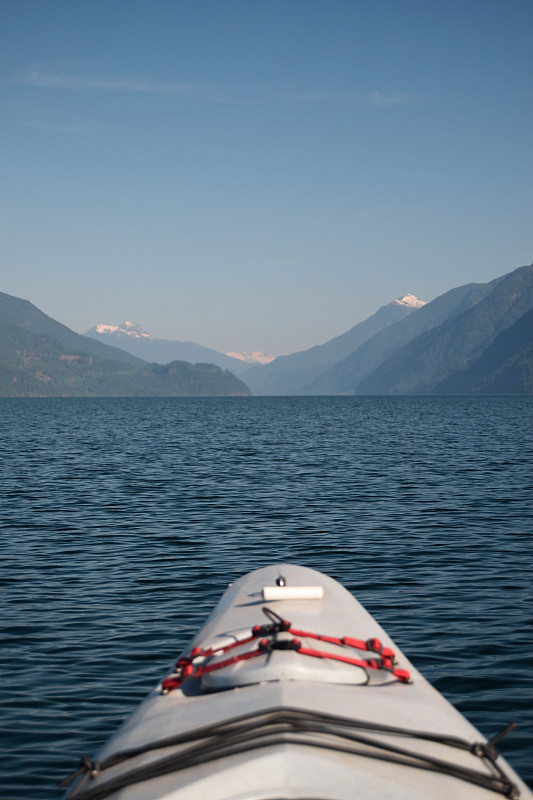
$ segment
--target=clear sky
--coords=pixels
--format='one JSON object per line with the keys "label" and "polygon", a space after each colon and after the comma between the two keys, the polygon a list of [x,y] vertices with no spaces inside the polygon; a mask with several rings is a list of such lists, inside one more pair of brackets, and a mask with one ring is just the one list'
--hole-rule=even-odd
{"label": "clear sky", "polygon": [[277,355],[309,347],[346,331],[382,305],[409,291],[428,301],[458,284],[486,281],[533,261],[533,1],[527,0],[0,0],[1,180],[1,291],[26,299],[80,333],[97,323],[136,322],[158,337],[195,341],[219,350],[258,349]]}

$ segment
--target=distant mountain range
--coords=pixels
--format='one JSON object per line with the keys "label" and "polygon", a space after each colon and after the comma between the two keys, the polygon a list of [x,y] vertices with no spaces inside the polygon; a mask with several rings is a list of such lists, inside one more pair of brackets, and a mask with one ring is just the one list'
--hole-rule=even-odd
{"label": "distant mountain range", "polygon": [[[97,325],[83,337],[43,313],[27,301],[0,293],[0,396],[84,396],[245,395],[251,393],[269,395],[358,394],[533,394],[533,266],[525,266],[485,284],[469,284],[452,289],[427,304],[410,294],[386,305],[347,332],[313,348],[269,361],[263,354],[223,354],[190,342],[157,339],[130,322],[119,326]],[[247,358],[267,363],[250,367]]]}
{"label": "distant mountain range", "polygon": [[238,353],[224,354],[217,351],[192,342],[156,338],[144,330],[138,325],[128,321],[118,325],[98,324],[86,332],[85,336],[95,339],[103,343],[118,347],[133,355],[146,361],[164,364],[174,360],[186,361],[196,363],[201,362],[212,363],[224,369],[228,369],[238,375],[245,371],[252,364],[268,363],[274,357],[269,357],[262,353]]}
{"label": "distant mountain range", "polygon": [[249,388],[232,373],[212,364],[192,364],[181,361],[173,361],[166,365],[148,363],[121,350],[80,335],[45,314],[28,301],[0,293],[0,396],[180,396],[249,395]]}
{"label": "distant mountain range", "polygon": [[486,284],[468,284],[451,290],[427,304],[415,303],[412,307],[402,308],[400,300],[387,305],[345,334],[317,347],[277,359],[263,367],[255,367],[242,374],[254,394],[424,394],[447,393],[533,393],[529,315],[533,302],[533,264],[518,269]]}

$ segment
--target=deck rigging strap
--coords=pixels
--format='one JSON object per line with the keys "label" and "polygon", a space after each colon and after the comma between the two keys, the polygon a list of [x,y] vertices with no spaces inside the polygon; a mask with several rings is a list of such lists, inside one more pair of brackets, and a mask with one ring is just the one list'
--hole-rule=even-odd
{"label": "deck rigging strap", "polygon": [[[220,647],[200,648],[193,648],[189,654],[178,659],[174,673],[162,681],[162,693],[167,694],[181,686],[184,680],[192,677],[198,678],[206,674],[261,655],[266,652],[278,649],[289,649],[304,655],[346,663],[365,669],[389,671],[400,682],[411,683],[409,671],[395,667],[395,654],[391,648],[384,647],[378,638],[364,640],[351,637],[335,637],[293,628],[291,622],[282,618],[271,609],[264,607],[263,612],[270,620],[270,624],[256,625],[252,628],[249,636]],[[303,646],[299,637],[313,639],[340,646],[376,654],[374,658],[362,659]],[[212,664],[195,664],[196,659],[206,659],[215,654],[221,654],[259,639],[258,645],[255,649],[238,654]],[[277,633],[288,633],[294,635],[294,640],[276,640]]]}
{"label": "deck rigging strap", "polygon": [[[493,743],[508,731],[500,733],[488,743],[473,744],[460,738],[410,730],[294,708],[278,708],[268,711],[251,712],[220,723],[205,726],[200,729],[120,752],[99,763],[84,758],[79,770],[62,784],[67,785],[84,773],[84,777],[73,788],[68,796],[70,800],[103,800],[114,792],[137,783],[234,755],[280,744],[295,744],[327,749],[438,773],[462,780],[515,800],[519,797],[520,791],[496,762],[498,755]],[[389,743],[376,738],[376,734],[393,734],[405,737],[408,741],[425,740],[469,752],[482,763],[490,765],[490,769],[484,772],[439,758],[415,752],[407,747]],[[107,770],[138,756],[160,749],[182,746],[181,750],[85,788],[88,780],[99,778]]]}

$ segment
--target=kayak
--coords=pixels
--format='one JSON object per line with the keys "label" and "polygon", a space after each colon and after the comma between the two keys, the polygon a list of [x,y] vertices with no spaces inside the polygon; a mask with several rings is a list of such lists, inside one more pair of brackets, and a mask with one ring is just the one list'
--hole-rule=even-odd
{"label": "kayak", "polygon": [[319,572],[289,563],[255,570],[229,586],[205,624],[154,689],[93,759],[83,757],[79,769],[64,782],[69,800],[271,800],[376,800],[495,800],[498,796],[533,800],[533,793],[498,753],[496,745],[507,729],[488,742],[414,667],[364,607],[338,582]]}

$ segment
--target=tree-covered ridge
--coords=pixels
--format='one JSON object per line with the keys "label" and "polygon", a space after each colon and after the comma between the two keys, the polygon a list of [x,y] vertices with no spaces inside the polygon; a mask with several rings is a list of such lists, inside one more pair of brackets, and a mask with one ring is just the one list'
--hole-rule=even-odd
{"label": "tree-covered ridge", "polygon": [[452,394],[533,394],[533,309],[529,309],[515,324],[501,332],[477,360],[473,361],[469,367],[453,374],[436,386],[435,393]]}

